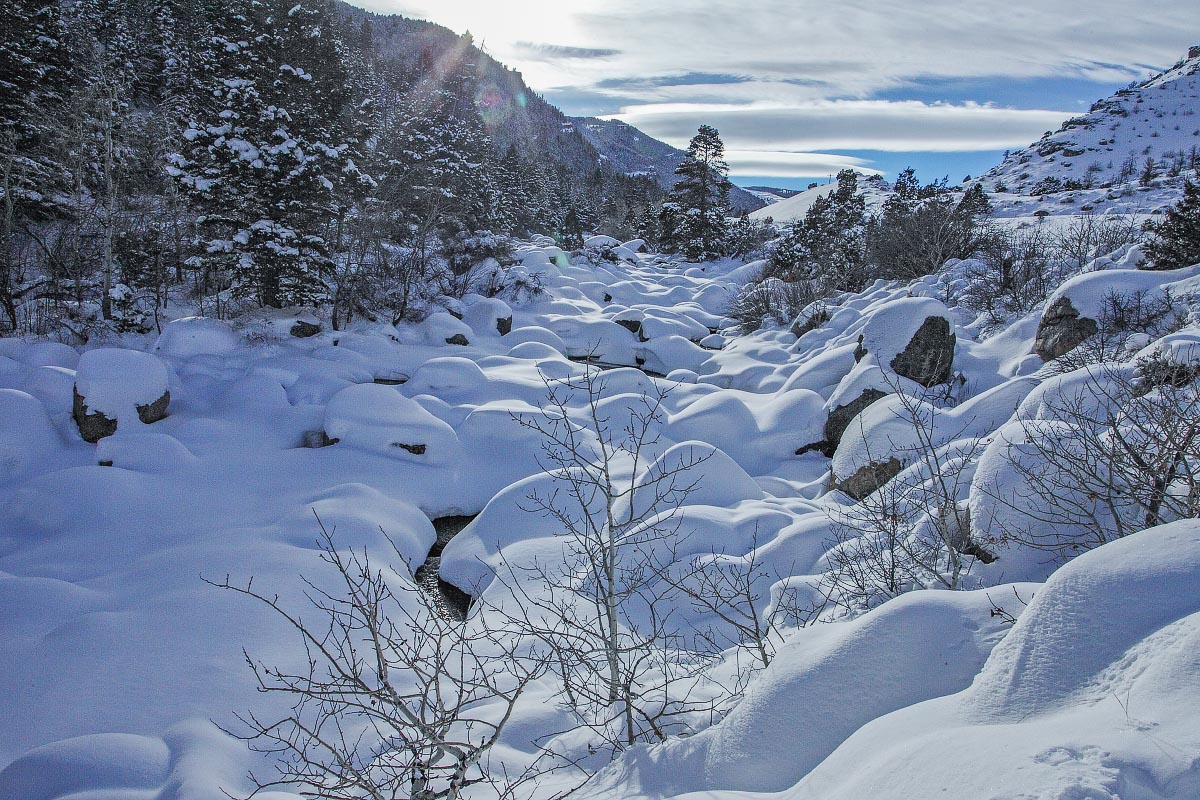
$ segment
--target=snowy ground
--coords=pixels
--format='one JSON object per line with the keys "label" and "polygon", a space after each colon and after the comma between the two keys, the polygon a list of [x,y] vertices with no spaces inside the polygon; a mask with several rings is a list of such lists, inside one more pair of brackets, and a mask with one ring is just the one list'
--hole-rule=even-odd
{"label": "snowy ground", "polygon": [[[675,264],[622,247],[595,266],[538,240],[520,253],[526,269],[543,273],[550,294],[521,304],[469,297],[461,320],[442,313],[417,326],[370,325],[298,339],[286,314],[238,329],[212,320],[178,319],[158,337],[133,337],[83,355],[61,344],[0,341],[0,800],[205,799],[246,790],[243,775],[256,759],[213,725],[260,703],[241,652],[284,663],[297,657],[294,639],[268,615],[201,580],[247,579],[298,602],[300,572],[320,581],[313,512],[337,532],[339,545],[387,553],[391,543],[414,570],[436,540],[431,518],[480,514],[442,553],[441,577],[473,594],[488,590],[495,559],[551,559],[562,550],[551,521],[520,508],[539,475],[538,439],[512,417],[538,413],[549,380],[582,373],[584,356],[606,364],[606,407],[616,413],[656,384],[669,389],[656,457],[687,441],[709,453],[683,514],[691,549],[744,557],[755,542],[777,576],[817,576],[828,567],[831,511],[853,502],[828,486],[872,460],[871,443],[903,450],[905,432],[882,399],[849,428],[831,460],[818,451],[829,413],[871,389],[921,391],[890,367],[928,318],[945,319],[951,331],[956,391],[933,429],[941,453],[975,440],[989,446],[1014,416],[1038,414],[1038,398],[1062,382],[1032,351],[1038,314],[982,341],[952,297],[953,272],[906,285],[880,284],[829,307],[830,318],[800,339],[780,329],[737,338],[721,334],[723,309],[752,264]],[[945,796],[1069,800],[1200,796],[1200,525],[1183,522],[1136,534],[1058,567],[1041,553],[1001,548],[992,564],[972,563],[964,592],[914,591],[861,616],[789,632],[778,656],[721,723],[658,747],[638,746],[600,773],[588,796],[731,800],[759,795],[803,799]],[[1139,283],[1183,297],[1198,290],[1200,269],[1135,274],[1129,253],[1062,290],[1086,316],[1106,289]],[[497,755],[517,768],[531,759],[532,742],[564,724],[545,685],[522,701]],[[71,419],[73,385],[94,410],[118,420],[117,434],[88,445]],[[1002,513],[966,479],[956,499],[979,516]],[[147,426],[138,413],[169,390],[169,416]],[[1177,347],[1200,341],[1195,325],[1171,334]],[[997,602],[1021,618],[1013,625],[990,613]]]}

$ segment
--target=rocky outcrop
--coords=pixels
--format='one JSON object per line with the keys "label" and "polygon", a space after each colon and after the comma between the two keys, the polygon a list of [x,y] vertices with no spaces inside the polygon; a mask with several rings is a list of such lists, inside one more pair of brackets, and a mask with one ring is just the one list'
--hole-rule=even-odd
{"label": "rocky outcrop", "polygon": [[[115,434],[118,426],[118,420],[107,417],[103,413],[89,410],[85,399],[75,386],[73,393],[73,416],[83,439],[90,443],[94,443],[105,437]],[[148,404],[136,406],[138,417],[144,424],[151,424],[166,417],[171,395],[167,390],[159,399]]]}
{"label": "rocky outcrop", "polygon": [[885,392],[870,388],[863,391],[859,397],[850,403],[836,407],[830,412],[824,428],[824,441],[821,445],[822,452],[829,457],[832,457],[846,429],[855,417],[873,403],[886,396]]}
{"label": "rocky outcrop", "polygon": [[890,367],[896,374],[928,387],[945,383],[951,379],[956,339],[948,319],[938,316],[931,316],[926,318],[904,349],[892,360]]}
{"label": "rocky outcrop", "polygon": [[1039,324],[1033,348],[1033,352],[1047,362],[1067,353],[1098,332],[1098,325],[1095,320],[1081,316],[1068,297],[1061,296],[1045,310]]}
{"label": "rocky outcrop", "polygon": [[464,334],[459,333],[445,339],[446,344],[461,346],[467,346],[471,343]]}
{"label": "rocky outcrop", "polygon": [[513,323],[513,319],[511,315],[506,317],[500,317],[496,319],[496,329],[500,336],[504,336],[511,332]]}

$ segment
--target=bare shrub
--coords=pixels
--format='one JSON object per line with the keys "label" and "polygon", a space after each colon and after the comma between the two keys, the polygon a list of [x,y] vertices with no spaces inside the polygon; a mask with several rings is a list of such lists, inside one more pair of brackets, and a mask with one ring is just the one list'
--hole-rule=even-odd
{"label": "bare shrub", "polygon": [[530,775],[511,776],[491,769],[489,756],[522,693],[543,670],[543,663],[523,655],[505,632],[445,619],[431,600],[405,577],[373,564],[366,553],[337,551],[332,533],[321,526],[318,541],[322,560],[338,574],[338,589],[329,591],[305,579],[312,617],[285,607],[278,596],[259,592],[252,583],[234,584],[227,578],[214,586],[246,596],[266,606],[296,633],[303,666],[296,670],[264,664],[245,654],[261,693],[282,696],[291,707],[281,718],[250,712],[237,715],[241,730],[226,731],[276,759],[274,777],[249,776],[258,793],[276,787],[299,785],[306,796],[343,800],[407,798],[456,800],[472,788],[484,785],[506,798]]}

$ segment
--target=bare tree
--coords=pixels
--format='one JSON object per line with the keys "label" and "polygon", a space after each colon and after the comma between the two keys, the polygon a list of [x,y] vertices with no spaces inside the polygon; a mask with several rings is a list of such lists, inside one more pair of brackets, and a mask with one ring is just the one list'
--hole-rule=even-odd
{"label": "bare tree", "polygon": [[657,387],[627,408],[627,414],[616,420],[603,408],[605,382],[599,370],[589,369],[580,375],[559,380],[544,378],[548,397],[540,415],[514,417],[518,423],[542,437],[541,467],[553,478],[553,490],[531,493],[523,509],[555,520],[563,543],[562,562],[521,565],[504,562],[499,577],[520,603],[520,611],[506,609],[520,629],[545,645],[560,683],[560,698],[578,722],[614,752],[640,741],[659,741],[688,729],[687,716],[712,705],[691,699],[706,659],[685,650],[685,637],[675,622],[674,589],[657,572],[658,554],[671,549],[681,522],[679,509],[698,482],[687,473],[710,456],[685,449],[674,461],[654,460],[665,392]]}
{"label": "bare tree", "polygon": [[276,756],[276,774],[269,779],[250,775],[256,794],[274,787],[300,785],[305,796],[334,800],[457,800],[468,788],[486,785],[505,798],[530,774],[512,776],[491,768],[488,757],[524,691],[543,671],[543,663],[520,654],[518,640],[480,626],[449,620],[438,614],[433,602],[407,578],[372,564],[365,551],[345,553],[336,549],[333,535],[321,525],[318,541],[322,560],[338,574],[338,590],[326,590],[305,578],[306,596],[319,618],[314,622],[285,607],[278,596],[258,592],[252,580],[236,585],[227,578],[214,586],[243,595],[267,606],[297,633],[305,662],[299,670],[269,666],[245,654],[261,693],[282,696],[291,708],[281,716],[265,716],[252,711],[237,716],[243,730],[229,732],[257,751]]}
{"label": "bare tree", "polygon": [[1005,492],[993,491],[993,497],[1025,523],[1011,523],[1005,534],[1019,543],[1053,552],[1064,559],[1143,529],[1174,520],[1200,516],[1200,352],[1182,360],[1160,356],[1142,362],[1134,372],[1111,364],[1087,368],[1089,378],[1073,391],[1047,396],[1038,418],[1023,420],[1023,441],[1009,447],[1009,459],[1021,480],[1017,488]]}

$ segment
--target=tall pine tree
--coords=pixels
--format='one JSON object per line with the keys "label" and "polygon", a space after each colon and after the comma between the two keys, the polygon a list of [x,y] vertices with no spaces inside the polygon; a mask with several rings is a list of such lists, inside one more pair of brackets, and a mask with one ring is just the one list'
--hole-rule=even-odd
{"label": "tall pine tree", "polygon": [[685,159],[674,171],[680,178],[664,203],[660,216],[662,242],[669,249],[695,261],[712,260],[722,255],[728,229],[730,182],[728,178],[729,167],[724,159],[724,146],[716,129],[703,124],[689,144]]}

